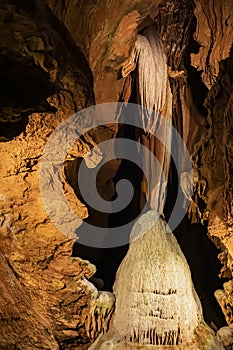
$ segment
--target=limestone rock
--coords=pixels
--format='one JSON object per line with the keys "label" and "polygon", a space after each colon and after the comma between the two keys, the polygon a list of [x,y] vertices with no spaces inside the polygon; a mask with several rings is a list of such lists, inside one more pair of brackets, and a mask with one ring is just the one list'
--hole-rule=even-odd
{"label": "limestone rock", "polygon": [[233,345],[233,329],[229,327],[223,327],[218,330],[217,335],[218,338],[222,343],[226,349],[232,349]]}
{"label": "limestone rock", "polygon": [[150,349],[153,345],[162,349],[172,349],[219,350],[224,348],[215,336],[213,331],[204,323],[200,302],[193,285],[189,268],[186,260],[175,238],[165,223],[156,212],[149,211],[138,220],[132,230],[129,250],[118,270],[114,287],[114,293],[116,297],[115,309],[110,330],[96,341],[90,349],[94,350],[113,349]]}
{"label": "limestone rock", "polygon": [[[86,332],[85,324],[91,304],[98,294],[86,280],[95,273],[95,267],[81,259],[71,259],[73,243],[56,230],[44,211],[40,198],[38,181],[39,165],[44,146],[53,130],[72,113],[96,102],[127,101],[132,97],[132,75],[122,78],[121,71],[126,66],[126,75],[133,69],[130,59],[137,33],[155,20],[164,45],[172,72],[170,79],[173,97],[173,122],[186,142],[199,176],[193,199],[196,205],[202,203],[203,211],[197,215],[193,214],[193,221],[198,216],[208,221],[209,235],[221,252],[219,257],[222,264],[221,276],[229,280],[219,294],[221,307],[228,323],[232,322],[233,297],[231,292],[233,247],[232,236],[232,166],[233,162],[232,131],[232,61],[232,0],[195,0],[197,26],[194,20],[194,9],[191,0],[120,1],[118,7],[113,0],[64,1],[60,0],[33,0],[29,2],[5,0],[0,3],[0,65],[1,104],[0,127],[1,154],[0,171],[0,250],[9,262],[1,275],[1,284],[5,294],[0,293],[0,308],[9,332],[0,332],[4,345],[11,347],[21,342],[23,349],[24,339],[29,339],[33,347],[40,342],[44,348],[60,346],[65,349],[75,348],[85,350],[91,341]],[[75,181],[80,157],[90,148],[90,138],[86,137],[77,146],[77,150],[72,159],[64,164],[64,190],[76,213],[85,218],[91,213],[77,197]],[[120,165],[119,159],[114,164],[107,165],[99,182],[101,193],[110,201],[114,192],[113,179]],[[118,131],[115,127],[111,126],[92,135],[91,146],[98,140],[114,137]],[[215,340],[208,328],[203,325],[199,340],[207,338],[206,345]],[[121,348],[122,343],[112,334],[103,346]],[[18,320],[12,321],[13,312],[21,317],[14,304],[19,304],[25,318],[18,327]],[[190,65],[190,51],[196,49],[192,34],[200,45],[197,52],[192,52]],[[199,72],[209,90],[208,95],[202,84]],[[95,217],[96,222],[106,225],[106,216],[103,221]],[[13,300],[5,306],[8,298],[13,292]],[[39,322],[34,327],[35,315]]]}
{"label": "limestone rock", "polygon": [[34,303],[29,293],[20,282],[14,272],[0,251],[0,320],[0,348],[3,349],[18,348],[31,350],[36,349],[58,350],[59,348],[58,344],[53,335],[51,324],[46,317],[44,310],[39,303]]}
{"label": "limestone rock", "polygon": [[195,34],[195,40],[200,44],[199,53],[191,55],[192,65],[196,67],[200,71],[202,71],[202,78],[207,87],[210,88],[214,85],[219,74],[219,63],[229,57],[231,48],[233,41],[233,30],[232,26],[233,20],[233,5],[231,1],[225,0],[216,0],[210,1],[204,0],[195,0],[195,13],[197,20],[197,26]]}

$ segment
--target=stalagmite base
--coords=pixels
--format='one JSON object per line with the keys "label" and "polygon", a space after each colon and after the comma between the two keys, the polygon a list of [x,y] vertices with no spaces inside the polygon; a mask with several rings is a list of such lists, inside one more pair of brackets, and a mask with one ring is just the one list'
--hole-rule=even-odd
{"label": "stalagmite base", "polygon": [[104,350],[111,349],[118,350],[151,349],[210,350],[220,350],[224,349],[215,336],[214,332],[206,325],[203,319],[201,305],[192,283],[191,274],[186,260],[173,234],[169,231],[165,222],[154,211],[150,211],[137,221],[131,233],[131,242],[128,253],[122,262],[118,270],[114,287],[116,302],[115,310],[109,332],[100,336],[89,350]]}

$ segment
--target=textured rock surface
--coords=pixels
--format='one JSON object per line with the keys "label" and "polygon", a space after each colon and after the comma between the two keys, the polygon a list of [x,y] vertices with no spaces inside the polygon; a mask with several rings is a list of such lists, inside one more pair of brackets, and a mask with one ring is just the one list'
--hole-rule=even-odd
{"label": "textured rock surface", "polygon": [[191,274],[186,260],[172,232],[167,230],[166,224],[159,216],[157,212],[149,211],[136,222],[132,230],[130,247],[118,270],[115,283],[113,289],[116,296],[116,306],[109,332],[98,339],[92,346],[91,350],[118,349],[135,349],[139,348],[150,349],[154,345],[159,348],[182,349],[219,350],[224,348],[215,336],[213,331],[204,324],[200,302],[192,284]]}
{"label": "textured rock surface", "polygon": [[[35,114],[31,115],[23,140],[20,136],[13,141],[2,144],[1,151],[2,158],[1,169],[1,236],[0,247],[1,251],[7,258],[17,281],[22,284],[22,288],[31,295],[34,304],[39,304],[51,326],[52,331],[60,345],[69,342],[85,344],[88,340],[84,325],[89,303],[98,293],[92,284],[86,282],[85,278],[91,277],[95,272],[95,267],[88,262],[71,258],[73,242],[59,232],[49,220],[43,206],[39,195],[38,162],[41,156],[45,139],[43,135],[51,132],[52,124],[57,125],[59,112],[56,116],[41,115]],[[26,349],[26,345],[15,335],[13,343]],[[11,325],[11,314],[5,315],[5,309],[0,310]],[[3,329],[6,342],[12,334]],[[18,334],[25,332],[19,322]],[[37,346],[43,350],[43,346],[38,337]],[[4,275],[1,275],[0,279],[4,281]],[[51,343],[47,348],[53,348]],[[45,123],[49,120],[49,126]],[[80,216],[82,211],[80,206]]]}
{"label": "textured rock surface", "polygon": [[19,281],[4,256],[0,252],[0,288],[1,292],[0,309],[1,314],[0,335],[0,348],[3,349],[13,348],[16,344],[21,345],[21,349],[34,349],[39,347],[45,349],[59,349],[58,345],[52,333],[51,324],[49,324],[44,308],[39,304],[35,302],[29,293],[27,293],[24,287]]}
{"label": "textured rock surface", "polygon": [[208,122],[209,126],[208,133],[197,152],[197,159],[201,160],[199,166],[201,177],[202,185],[202,192],[201,196],[207,204],[204,214],[208,220],[210,237],[221,251],[219,258],[222,263],[221,277],[229,279],[231,282],[224,284],[225,303],[219,302],[225,314],[227,322],[231,323],[233,319],[232,309],[233,305],[233,291],[232,289],[233,267],[232,263],[233,259],[233,235],[232,226],[233,220],[232,197],[232,169],[233,165],[232,150],[232,104],[233,88],[232,71],[233,67],[232,62],[232,52],[230,57],[220,63],[220,74],[216,82],[209,92],[205,104],[208,111]]}
{"label": "textured rock surface", "polygon": [[[230,280],[224,287],[221,293],[221,300],[217,297],[228,323],[232,322],[233,292],[231,287],[232,283],[232,247],[232,168],[233,164],[232,155],[232,84],[232,47],[233,30],[232,25],[227,23],[233,12],[233,3],[228,1],[217,2],[213,1],[195,1],[195,8],[185,1],[178,2],[172,1],[173,13],[167,12],[167,2],[162,2],[159,7],[159,19],[157,25],[168,51],[168,63],[172,69],[170,73],[173,98],[173,121],[186,143],[193,160],[193,164],[195,171],[194,192],[193,197],[195,204],[190,206],[189,214],[192,221],[206,221],[208,225],[209,236],[221,252],[218,257],[223,265],[220,276]],[[191,68],[194,62],[201,74]],[[192,37],[194,33],[194,39],[202,46],[197,48]],[[186,28],[185,34],[181,28]],[[203,84],[209,87],[209,91]]]}
{"label": "textured rock surface", "polygon": [[[124,89],[128,84],[129,77],[126,79],[119,79],[122,64],[128,59],[130,52],[135,41],[138,27],[152,10],[154,10],[159,2],[159,0],[151,1],[147,0],[143,2],[139,0],[127,1],[122,0],[116,5],[114,0],[102,0],[83,2],[70,1],[66,3],[64,8],[64,3],[51,0],[48,0],[47,3],[58,17],[66,26],[74,41],[83,51],[89,63],[94,79],[94,90],[96,103],[121,101],[125,96]],[[76,14],[78,13],[82,14],[77,22]]]}
{"label": "textured rock surface", "polygon": [[[121,67],[128,59],[138,31],[155,20],[167,53],[173,97],[173,115],[174,123],[187,143],[198,177],[194,193],[195,207],[190,214],[194,220],[206,220],[209,226],[209,235],[221,252],[219,256],[223,266],[220,275],[228,280],[216,295],[228,323],[232,322],[233,293],[232,284],[233,273],[232,198],[232,68],[232,56],[230,49],[232,42],[232,1],[195,0],[195,8],[189,0],[149,1],[122,1],[116,6],[112,0],[83,1],[61,1],[47,0],[48,8],[43,1],[36,0],[27,5],[21,0],[13,1],[5,0],[0,3],[0,65],[0,86],[2,92],[0,98],[0,142],[1,157],[0,170],[0,250],[7,260],[1,254],[1,279],[0,307],[1,318],[0,345],[5,344],[23,349],[30,343],[32,347],[44,348],[86,349],[91,341],[85,325],[99,296],[98,291],[86,280],[96,272],[94,266],[87,262],[71,258],[73,242],[58,232],[46,215],[40,199],[38,178],[39,164],[45,143],[53,130],[72,113],[94,103],[128,100],[131,94],[131,76],[122,79]],[[84,218],[91,214],[74,193],[75,183],[74,175],[78,168],[79,158],[96,142],[116,135],[117,129],[110,125],[98,135],[90,134],[72,149],[65,165],[64,174],[67,181],[64,185],[67,197],[74,211]],[[100,191],[109,200],[114,192],[112,180],[121,163],[117,161],[103,170],[104,175],[100,180]],[[13,321],[13,315],[25,311],[26,318]],[[106,218],[95,217],[97,221],[106,226]],[[193,33],[200,47],[196,47],[192,38]],[[201,77],[209,90],[203,88]],[[201,71],[202,77],[191,65]],[[35,317],[40,321],[34,326]]]}
{"label": "textured rock surface", "polygon": [[217,333],[217,336],[223,344],[226,349],[231,349],[233,345],[233,329],[230,327],[221,327]]}
{"label": "textured rock surface", "polygon": [[207,87],[210,88],[214,85],[219,74],[219,63],[229,57],[230,51],[233,41],[233,26],[232,28],[233,21],[232,2],[225,0],[210,0],[212,1],[204,0],[194,0],[196,6],[195,11],[195,15],[197,19],[197,26],[195,34],[195,40],[200,44],[199,53],[191,55],[192,65],[202,72],[202,78]]}
{"label": "textured rock surface", "polygon": [[[47,349],[69,348],[70,344],[85,349],[90,340],[86,331],[85,324],[91,300],[98,298],[98,292],[94,286],[86,280],[95,273],[95,267],[88,262],[71,258],[73,242],[59,232],[49,220],[41,202],[39,186],[39,164],[44,146],[50,134],[59,124],[75,111],[90,105],[92,96],[90,73],[84,74],[86,67],[84,60],[82,71],[77,63],[83,58],[60,29],[55,30],[56,18],[49,12],[44,15],[42,6],[38,3],[39,8],[35,11],[34,4],[25,11],[22,6],[15,6],[6,1],[1,6],[2,22],[1,57],[5,70],[1,70],[4,92],[1,96],[1,136],[3,141],[15,138],[11,141],[1,143],[1,161],[0,170],[1,184],[0,249],[9,262],[8,266],[4,259],[0,276],[1,284],[0,310],[1,318],[0,344],[5,348],[36,349]],[[76,200],[76,209],[83,218],[86,214],[84,206]],[[23,124],[18,126],[17,121]]]}
{"label": "textured rock surface", "polygon": [[[1,12],[1,29],[2,35],[0,40],[1,50],[0,58],[5,70],[1,70],[1,86],[3,90],[3,94],[1,94],[1,122],[15,122],[24,118],[35,111],[40,112],[49,112],[57,107],[56,104],[67,113],[71,113],[91,103],[92,99],[91,81],[88,79],[88,75],[85,71],[86,66],[83,63],[82,71],[76,62],[82,61],[82,55],[72,46],[72,42],[68,34],[64,33],[65,29],[57,27],[56,19],[53,14],[47,11],[41,3],[32,2],[31,7],[24,6],[19,2],[15,2],[19,5],[12,5],[10,1],[4,1],[0,8]],[[53,101],[51,97],[57,92],[57,99]],[[4,130],[4,124],[1,124],[1,129]],[[50,97],[50,103],[45,99]]]}

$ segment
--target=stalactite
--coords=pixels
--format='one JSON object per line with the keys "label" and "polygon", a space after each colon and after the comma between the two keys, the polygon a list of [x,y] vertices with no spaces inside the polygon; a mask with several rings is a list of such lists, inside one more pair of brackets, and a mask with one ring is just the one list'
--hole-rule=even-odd
{"label": "stalactite", "polygon": [[[153,27],[148,27],[138,37],[133,54],[121,73],[126,76],[133,68],[132,59],[133,55],[137,63],[136,82],[137,100],[141,112],[142,130],[136,132],[136,139],[153,153],[160,164],[162,172],[157,169],[158,164],[152,164],[145,151],[140,151],[144,170],[146,174],[150,174],[149,187],[145,193],[153,211],[148,212],[138,219],[131,233],[129,250],[118,270],[113,290],[116,297],[115,311],[109,332],[102,336],[97,341],[90,349],[103,350],[108,347],[116,350],[136,349],[135,344],[145,349],[155,346],[172,346],[183,350],[192,345],[192,350],[204,349],[196,334],[198,328],[204,324],[200,302],[192,284],[191,274],[186,260],[174,236],[160,217],[162,213],[165,200],[166,184],[170,163],[171,133],[172,99],[168,78],[166,58],[160,37]],[[190,201],[190,176],[189,172],[184,172],[182,176],[183,192]],[[222,348],[207,328],[206,332],[210,340],[206,349],[218,350]],[[151,136],[158,127],[162,135],[162,142]],[[161,118],[166,118],[170,123],[169,127],[164,126]],[[142,186],[146,187],[143,179]],[[211,348],[211,342],[215,345]]]}
{"label": "stalactite", "polygon": [[138,37],[135,46],[135,55],[137,63],[137,94],[138,102],[142,107],[146,107],[146,109],[142,109],[142,123],[143,127],[146,132],[154,132],[159,115],[163,113],[164,107],[167,101],[167,84],[168,80],[166,55],[165,55],[162,42],[157,31],[152,27],[148,27],[143,31],[143,35],[138,35]]}
{"label": "stalactite", "polygon": [[[143,31],[143,35],[139,35],[135,47],[135,56],[137,63],[136,83],[137,99],[137,103],[142,106],[141,110],[142,126],[144,132],[136,132],[136,139],[142,144],[149,148],[156,158],[161,166],[162,173],[156,164],[151,164],[143,150],[141,156],[144,172],[150,174],[149,183],[149,188],[147,188],[145,177],[141,186],[142,195],[150,204],[150,208],[157,211],[162,215],[166,196],[166,192],[167,182],[170,165],[170,153],[172,133],[170,128],[165,127],[162,118],[166,118],[172,128],[172,97],[168,77],[168,72],[167,61],[162,42],[157,31],[152,27],[148,27]],[[149,134],[159,128],[161,134],[162,142],[160,142]],[[145,204],[142,198],[141,207]]]}

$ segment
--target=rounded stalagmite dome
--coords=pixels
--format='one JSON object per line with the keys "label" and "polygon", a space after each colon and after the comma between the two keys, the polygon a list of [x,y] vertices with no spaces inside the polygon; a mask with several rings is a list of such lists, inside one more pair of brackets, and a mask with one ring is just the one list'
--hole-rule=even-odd
{"label": "rounded stalagmite dome", "polygon": [[203,319],[201,304],[193,286],[190,269],[187,262],[175,237],[168,227],[165,221],[161,219],[158,213],[154,211],[149,211],[138,219],[131,232],[131,241],[129,249],[118,270],[113,289],[116,299],[115,310],[109,331],[105,334],[99,336],[89,350],[103,350],[107,349],[122,350],[166,350],[187,350],[224,350],[223,346],[218,340],[214,333],[205,323]]}
{"label": "rounded stalagmite dome", "polygon": [[141,344],[166,345],[177,345],[183,343],[190,342],[193,338],[195,329],[200,321],[202,317],[201,305],[193,286],[190,270],[186,260],[172,232],[168,230],[165,222],[159,218],[157,212],[151,211],[139,219],[133,228],[131,235],[132,242],[125,258],[122,262],[118,270],[114,287],[114,292],[117,297],[113,324],[117,331],[129,341],[135,342]]}

